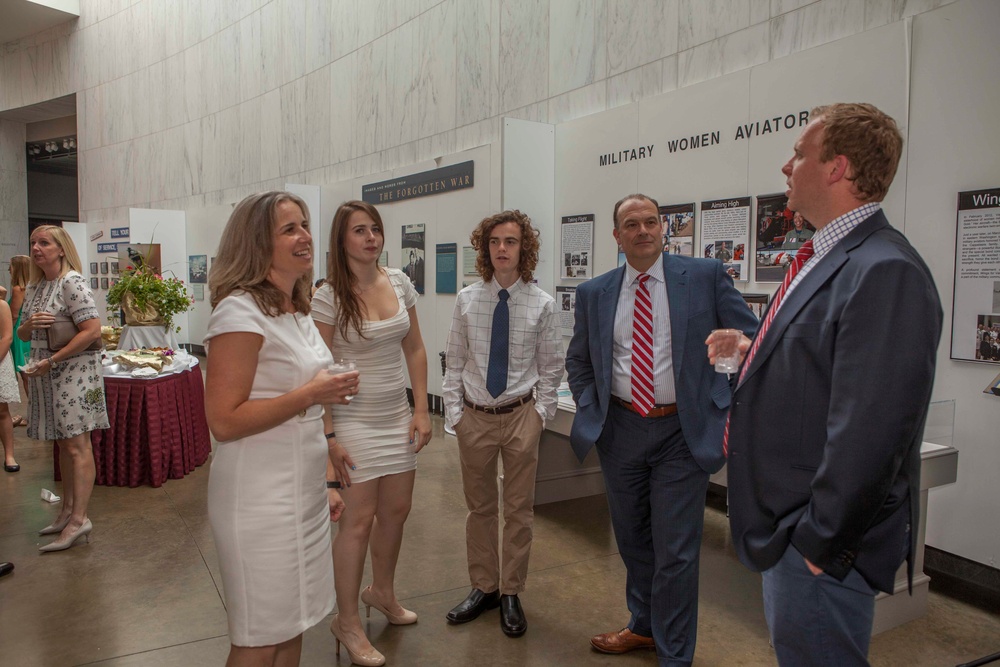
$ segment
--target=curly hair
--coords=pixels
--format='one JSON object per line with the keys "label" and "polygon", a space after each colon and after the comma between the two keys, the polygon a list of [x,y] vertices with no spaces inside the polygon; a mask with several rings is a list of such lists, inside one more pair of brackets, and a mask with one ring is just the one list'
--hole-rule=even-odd
{"label": "curly hair", "polygon": [[[282,191],[271,191],[248,196],[236,205],[223,231],[216,256],[208,279],[213,310],[226,296],[236,291],[243,291],[251,295],[262,312],[268,316],[277,317],[283,313],[286,297],[268,278],[274,251],[274,232],[278,205],[287,200],[297,205],[308,222],[311,218],[306,203],[296,195]],[[297,313],[309,314],[313,271],[309,270],[294,283],[291,301]]]}
{"label": "curly hair", "polygon": [[356,212],[361,212],[369,216],[381,233],[384,247],[385,234],[383,221],[378,211],[372,204],[358,200],[351,200],[339,205],[331,224],[329,243],[329,256],[326,281],[333,293],[337,304],[337,326],[344,339],[348,339],[348,328],[353,328],[360,338],[367,338],[362,331],[367,313],[364,304],[355,291],[358,281],[348,262],[344,244],[350,218]]}
{"label": "curly hair", "polygon": [[518,210],[508,210],[485,218],[480,222],[470,236],[470,240],[477,253],[476,266],[479,275],[486,281],[492,281],[494,274],[494,268],[491,260],[489,246],[489,238],[493,229],[498,225],[510,222],[516,223],[520,228],[522,236],[520,246],[518,270],[522,280],[529,283],[533,278],[533,273],[537,264],[540,245],[538,231],[533,228],[530,218]]}
{"label": "curly hair", "polygon": [[823,126],[822,145],[820,159],[825,162],[832,160],[836,155],[845,155],[851,166],[851,180],[861,200],[866,202],[883,201],[894,178],[902,152],[903,138],[894,120],[874,106],[866,103],[839,103],[814,108],[811,112],[811,119],[821,121]]}

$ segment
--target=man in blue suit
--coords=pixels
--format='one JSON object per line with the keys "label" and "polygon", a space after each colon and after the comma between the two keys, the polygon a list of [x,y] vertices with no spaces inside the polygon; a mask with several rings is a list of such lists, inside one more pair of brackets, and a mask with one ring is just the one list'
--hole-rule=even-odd
{"label": "man in blue suit", "polygon": [[[920,447],[932,386],[942,320],[940,301],[928,267],[903,235],[891,227],[879,206],[893,180],[904,142],[894,120],[869,104],[837,104],[815,109],[783,171],[788,185],[788,206],[812,222],[818,232],[797,252],[812,250],[795,275],[778,293],[744,362],[735,391],[728,436],[728,472],[731,529],[740,561],[763,574],[764,610],[779,663],[784,666],[817,665],[836,667],[867,665],[876,590],[893,592],[895,572],[906,557],[912,572],[919,507]],[[801,408],[789,415],[782,400],[792,392]]]}
{"label": "man in blue suit", "polygon": [[605,653],[622,653],[639,648],[656,648],[661,665],[691,665],[696,641],[699,554],[709,474],[721,469],[723,430],[732,392],[726,375],[716,373],[706,357],[705,341],[714,328],[735,328],[752,335],[758,323],[719,261],[663,254],[663,233],[656,200],[637,193],[624,198],[614,206],[614,236],[626,256],[626,265],[581,284],[577,291],[574,333],[566,357],[569,383],[577,408],[569,439],[580,460],[596,445],[602,468],[618,548],[627,570],[626,597],[631,619],[624,629],[592,637],[591,646]]}

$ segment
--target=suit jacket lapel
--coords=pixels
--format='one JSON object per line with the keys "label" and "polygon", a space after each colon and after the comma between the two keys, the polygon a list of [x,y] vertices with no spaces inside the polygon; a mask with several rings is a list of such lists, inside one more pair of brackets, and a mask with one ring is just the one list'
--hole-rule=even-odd
{"label": "suit jacket lapel", "polygon": [[872,233],[888,225],[883,213],[878,211],[861,223],[819,260],[817,265],[810,270],[787,299],[783,301],[755,355],[749,368],[737,388],[741,387],[762,365],[775,348],[785,331],[805,305],[809,302],[820,288],[837,273],[842,265],[849,260],[849,253],[866,239]]}
{"label": "suit jacket lapel", "polygon": [[598,297],[598,315],[597,320],[598,336],[601,346],[603,377],[604,386],[610,391],[612,379],[615,318],[622,284],[626,271],[624,265],[611,275]]}
{"label": "suit jacket lapel", "polygon": [[681,364],[684,357],[690,301],[688,277],[684,268],[671,255],[664,255],[663,260],[664,277],[666,285],[670,326],[672,363],[675,383],[681,372]]}

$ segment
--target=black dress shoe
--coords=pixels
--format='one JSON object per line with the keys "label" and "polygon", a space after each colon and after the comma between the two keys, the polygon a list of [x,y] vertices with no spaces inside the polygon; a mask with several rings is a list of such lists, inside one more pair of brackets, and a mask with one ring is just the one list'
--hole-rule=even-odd
{"label": "black dress shoe", "polygon": [[0,577],[4,576],[11,573],[14,569],[14,565],[9,562],[0,563]]}
{"label": "black dress shoe", "polygon": [[457,624],[464,623],[474,620],[484,611],[496,608],[500,603],[500,595],[499,590],[489,593],[485,593],[479,589],[473,588],[465,600],[447,613],[446,617],[449,622]]}
{"label": "black dress shoe", "polygon": [[19,472],[20,468],[20,465],[15,463],[11,465],[4,464],[4,470],[9,473]]}
{"label": "black dress shoe", "polygon": [[526,619],[517,595],[502,595],[500,599],[501,612],[500,615],[502,631],[509,637],[519,637],[524,634],[527,628],[527,624]]}

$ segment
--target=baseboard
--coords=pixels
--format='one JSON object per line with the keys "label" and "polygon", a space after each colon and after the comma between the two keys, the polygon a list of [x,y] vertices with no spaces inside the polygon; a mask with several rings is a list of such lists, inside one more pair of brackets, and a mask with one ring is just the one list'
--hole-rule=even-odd
{"label": "baseboard", "polygon": [[924,570],[931,578],[931,589],[935,592],[959,599],[979,607],[994,611],[1000,607],[1000,569],[983,564],[930,546],[926,546],[924,556]]}

